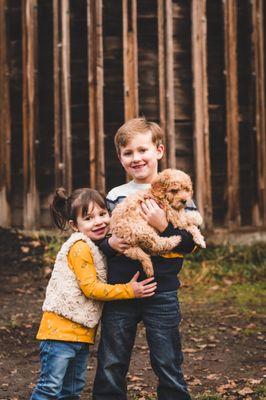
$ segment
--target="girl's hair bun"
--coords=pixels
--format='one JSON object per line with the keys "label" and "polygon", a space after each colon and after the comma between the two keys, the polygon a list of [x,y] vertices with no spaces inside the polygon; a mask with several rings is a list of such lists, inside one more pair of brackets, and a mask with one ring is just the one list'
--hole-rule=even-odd
{"label": "girl's hair bun", "polygon": [[56,226],[61,230],[65,230],[67,223],[70,218],[69,217],[68,197],[67,194],[66,189],[62,187],[56,189],[53,198],[52,203],[50,206],[50,210],[52,218]]}
{"label": "girl's hair bun", "polygon": [[67,193],[65,188],[61,187],[60,187],[56,189],[55,194],[59,199],[63,200],[67,200],[68,198]]}

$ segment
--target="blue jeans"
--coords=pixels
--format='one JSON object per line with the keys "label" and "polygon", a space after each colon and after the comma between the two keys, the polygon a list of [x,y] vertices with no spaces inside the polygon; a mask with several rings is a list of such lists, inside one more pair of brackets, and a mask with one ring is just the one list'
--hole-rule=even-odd
{"label": "blue jeans", "polygon": [[93,390],[93,400],[127,400],[126,374],[128,370],[138,322],[142,320],[146,329],[146,335],[150,353],[151,365],[159,380],[157,391],[159,400],[189,400],[190,398],[181,368],[183,360],[179,330],[180,316],[179,305],[176,291],[159,293],[148,299],[141,299],[129,300],[106,303],[103,311],[101,337],[98,350],[98,365]]}
{"label": "blue jeans", "polygon": [[79,395],[84,387],[86,381],[89,350],[89,345],[86,343],[70,342],[51,340],[45,340],[40,343],[41,372],[39,380],[35,388],[30,400],[64,399],[73,400],[80,399]]}

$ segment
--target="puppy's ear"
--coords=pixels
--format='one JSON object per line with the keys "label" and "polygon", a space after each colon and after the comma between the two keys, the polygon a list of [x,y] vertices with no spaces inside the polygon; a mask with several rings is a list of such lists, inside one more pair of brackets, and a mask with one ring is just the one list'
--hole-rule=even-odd
{"label": "puppy's ear", "polygon": [[168,186],[169,186],[170,176],[171,169],[167,169],[162,172],[158,174],[158,175],[152,183],[151,186],[151,191],[154,197],[158,198],[159,199],[163,199],[165,196],[166,191]]}
{"label": "puppy's ear", "polygon": [[165,196],[165,188],[162,184],[161,182],[155,182],[152,184],[151,191],[152,195],[156,198],[160,200],[162,200]]}

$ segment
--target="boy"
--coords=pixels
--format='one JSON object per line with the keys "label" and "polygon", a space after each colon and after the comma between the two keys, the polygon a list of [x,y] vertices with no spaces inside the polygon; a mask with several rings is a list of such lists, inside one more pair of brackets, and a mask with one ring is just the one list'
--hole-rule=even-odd
{"label": "boy", "polygon": [[[176,229],[167,222],[164,211],[152,200],[148,200],[142,206],[143,214],[149,223],[159,231],[162,236],[181,235],[182,240],[179,246],[171,253],[164,256],[156,256],[152,257],[157,285],[157,293],[149,299],[141,300],[128,300],[106,304],[103,311],[101,337],[98,350],[98,364],[93,391],[93,400],[126,400],[126,378],[137,329],[138,322],[143,321],[146,331],[147,340],[150,352],[151,365],[159,380],[157,392],[159,400],[189,400],[190,398],[181,368],[183,357],[179,332],[180,314],[177,293],[179,283],[177,275],[182,268],[183,254],[192,252],[195,246],[191,236],[187,231]],[[146,121],[143,117],[130,120],[120,127],[115,136],[115,143],[118,157],[126,172],[133,177],[133,180],[110,191],[106,198],[111,210],[128,195],[147,188],[158,173],[158,161],[163,157],[164,151],[161,128],[155,123]],[[106,242],[102,249],[108,256],[108,282],[113,284],[119,282],[127,282],[133,274],[142,269],[139,262],[132,260],[121,254],[115,256],[110,247],[120,251],[127,246],[112,237]],[[142,271],[139,277],[146,277]]]}

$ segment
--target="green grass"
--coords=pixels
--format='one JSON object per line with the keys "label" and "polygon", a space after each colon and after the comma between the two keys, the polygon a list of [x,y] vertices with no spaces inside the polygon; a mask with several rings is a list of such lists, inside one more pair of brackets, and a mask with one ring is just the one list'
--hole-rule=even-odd
{"label": "green grass", "polygon": [[50,235],[40,232],[39,237],[40,242],[41,242],[44,247],[44,262],[47,266],[48,263],[50,266],[54,263],[56,256],[65,240],[66,240],[66,234]]}
{"label": "green grass", "polygon": [[256,398],[263,400],[265,400],[266,398],[266,385],[264,384],[257,386],[254,390],[254,394],[255,392],[256,396],[260,396]]}
{"label": "green grass", "polygon": [[266,247],[264,243],[257,243],[250,246],[211,246],[205,250],[202,250],[186,257],[185,266],[183,270],[183,278],[186,280],[192,280],[196,282],[202,281],[206,283],[211,282],[219,282],[225,279],[228,281],[237,282],[255,282],[266,276]]}
{"label": "green grass", "polygon": [[193,305],[208,305],[208,309],[214,308],[219,303],[224,303],[225,307],[229,307],[233,310],[248,317],[255,313],[259,316],[264,314],[266,299],[266,286],[265,282],[266,270],[266,246],[262,243],[258,243],[251,246],[226,246],[210,247],[197,253],[189,255],[186,259],[180,277],[183,287],[180,293],[180,297],[184,304],[184,306],[193,307]]}
{"label": "green grass", "polygon": [[234,299],[240,310],[244,311],[248,309],[252,311],[252,310],[256,310],[257,313],[262,313],[265,311],[266,295],[265,297],[266,290],[266,286],[264,282],[255,282],[257,283],[250,284],[246,283],[233,285],[230,291],[231,297]]}

